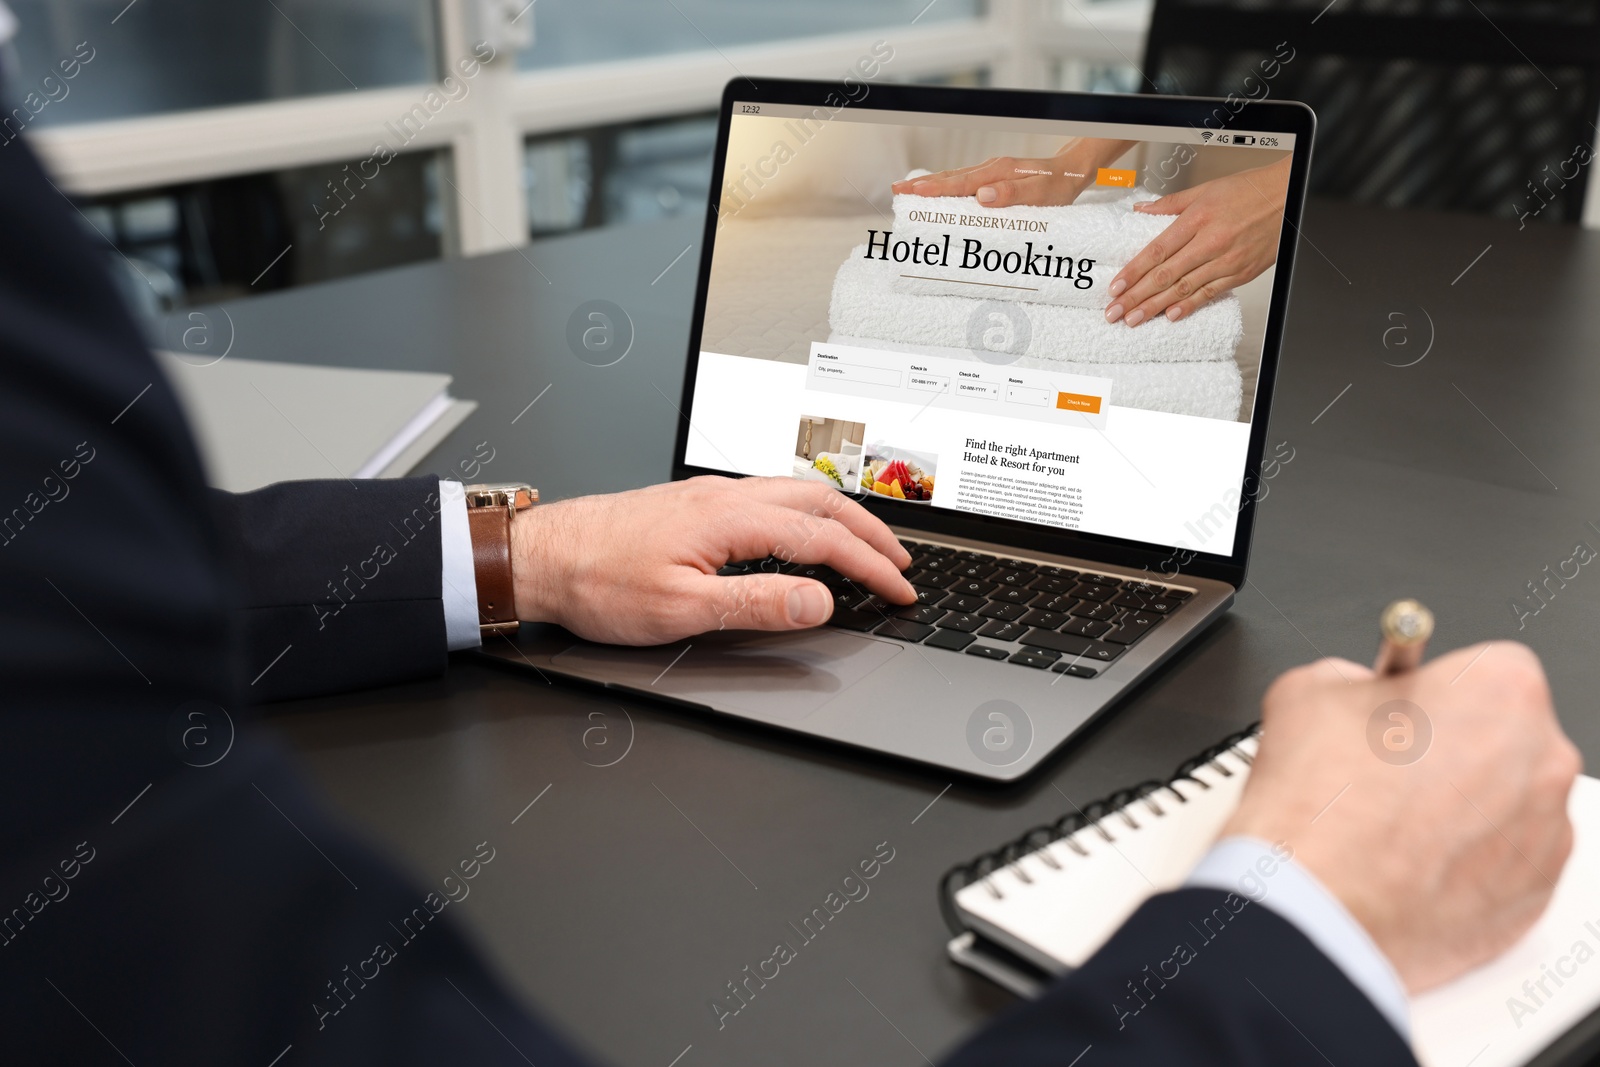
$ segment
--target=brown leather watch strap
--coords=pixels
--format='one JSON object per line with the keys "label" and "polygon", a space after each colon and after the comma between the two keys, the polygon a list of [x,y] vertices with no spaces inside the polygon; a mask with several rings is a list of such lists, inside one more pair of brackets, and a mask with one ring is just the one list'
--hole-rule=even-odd
{"label": "brown leather watch strap", "polygon": [[519,627],[516,618],[510,541],[512,509],[506,506],[468,507],[467,512],[473,555],[480,624],[483,633],[513,632]]}
{"label": "brown leather watch strap", "polygon": [[519,627],[515,607],[515,590],[511,543],[511,527],[515,513],[538,503],[538,491],[525,484],[483,484],[464,487],[470,538],[472,546],[480,626],[482,634],[515,633]]}

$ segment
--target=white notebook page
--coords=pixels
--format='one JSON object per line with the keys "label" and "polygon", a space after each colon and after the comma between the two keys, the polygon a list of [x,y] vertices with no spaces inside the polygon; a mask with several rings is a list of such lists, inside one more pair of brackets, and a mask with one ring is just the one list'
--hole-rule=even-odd
{"label": "white notebook page", "polygon": [[[1150,895],[1178,887],[1213,843],[1236,806],[1248,773],[1248,761],[1232,751],[1194,773],[1203,786],[1181,780],[1173,786],[1189,800],[1182,804],[1164,790],[1011,865],[956,893],[957,908],[977,931],[1050,972],[1061,974],[1085,962]],[[1425,1067],[1518,1067],[1600,1006],[1600,780],[1579,777],[1568,801],[1576,842],[1550,905],[1535,927],[1505,954],[1449,984],[1411,1000],[1414,1052]],[[1247,755],[1255,753],[1255,739],[1237,746]]]}

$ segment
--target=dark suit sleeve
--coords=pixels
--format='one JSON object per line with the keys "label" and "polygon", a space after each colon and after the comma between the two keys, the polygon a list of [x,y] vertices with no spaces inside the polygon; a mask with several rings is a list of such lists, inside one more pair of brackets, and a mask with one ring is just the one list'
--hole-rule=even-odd
{"label": "dark suit sleeve", "polygon": [[[487,1065],[569,1067],[579,1061],[560,1039],[532,1019],[471,948],[439,874],[507,845],[496,837],[458,842],[420,882],[402,877],[331,817],[281,753],[248,724],[244,700],[275,641],[296,646],[257,684],[278,695],[437,670],[444,660],[437,521],[413,538],[318,632],[317,593],[360,564],[435,486],[406,481],[362,489],[284,486],[232,500],[211,497],[177,402],[117,298],[83,224],[20,140],[0,144],[0,684],[0,1008],[5,1064]],[[479,886],[508,874],[501,859],[476,869]]]}
{"label": "dark suit sleeve", "polygon": [[976,1036],[946,1061],[946,1067],[1066,1067],[1088,1048],[1083,1065],[1138,1065],[1216,1064],[1231,1067],[1278,1067],[1287,1063],[1414,1067],[1416,1060],[1397,1032],[1345,975],[1291,924],[1268,909],[1217,889],[1186,889],[1150,899],[1087,964]]}
{"label": "dark suit sleeve", "polygon": [[211,491],[212,514],[238,584],[236,614],[249,697],[256,701],[315,695],[433,676],[446,667],[446,635],[441,594],[441,541],[437,479],[428,478],[350,482],[341,480],[282,483],[244,494]]}

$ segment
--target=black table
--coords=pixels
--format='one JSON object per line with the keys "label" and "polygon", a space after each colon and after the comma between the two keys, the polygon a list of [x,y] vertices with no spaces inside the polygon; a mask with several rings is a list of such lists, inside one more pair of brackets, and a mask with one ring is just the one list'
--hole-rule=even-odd
{"label": "black table", "polygon": [[[271,718],[334,804],[430,883],[486,839],[498,852],[459,910],[497,966],[548,1020],[605,1061],[640,1065],[914,1063],[933,1059],[1010,1002],[1008,995],[947,963],[934,886],[946,867],[1116,787],[1170,770],[1182,757],[1252,720],[1268,679],[1319,654],[1371,658],[1378,611],[1398,594],[1417,595],[1439,615],[1438,648],[1495,636],[1519,636],[1544,657],[1566,728],[1594,764],[1600,760],[1600,726],[1590,704],[1600,681],[1600,563],[1587,566],[1521,621],[1512,605],[1585,542],[1600,548],[1600,360],[1592,350],[1600,331],[1600,235],[1467,217],[1313,205],[1306,223],[1271,438],[1294,450],[1263,499],[1250,579],[1232,614],[1089,733],[1019,786],[998,789],[736,723],[517,675],[462,657],[443,680],[279,707]],[[699,234],[697,220],[567,237],[480,259],[407,268],[230,305],[238,356],[445,371],[482,407],[422,467],[449,475],[485,440],[495,453],[483,477],[532,479],[549,498],[639,486],[668,476]],[[718,1024],[709,1003],[764,957],[882,841],[895,852],[865,899],[850,905],[739,1014]],[[636,331],[628,356],[609,368],[582,363],[566,342],[568,316],[595,297],[621,305]]]}

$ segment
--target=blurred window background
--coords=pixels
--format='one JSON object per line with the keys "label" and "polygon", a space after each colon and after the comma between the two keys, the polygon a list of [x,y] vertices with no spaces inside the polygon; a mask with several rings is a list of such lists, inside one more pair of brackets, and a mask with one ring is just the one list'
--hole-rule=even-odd
{"label": "blurred window background", "polygon": [[644,224],[705,210],[720,86],[745,71],[838,79],[880,39],[895,50],[881,77],[894,81],[1110,90],[1134,88],[1147,0],[691,0],[9,0],[21,30],[0,54],[7,76],[0,140],[23,134],[39,147],[140,309],[155,311],[236,298],[429,259],[498,250],[544,236],[596,227]]}
{"label": "blurred window background", "polygon": [[57,62],[85,42],[95,53],[82,78],[73,79],[69,97],[39,113],[38,123],[47,126],[422,83],[433,79],[438,65],[434,0],[139,0],[131,6],[127,0],[6,0],[21,26],[14,44],[15,80],[29,87],[53,72]]}
{"label": "blurred window background", "polygon": [[981,12],[980,0],[871,0],[807,0],[803,3],[782,3],[745,0],[548,0],[538,0],[538,46],[519,55],[518,67],[531,70],[738,46],[894,27],[975,19]]}

